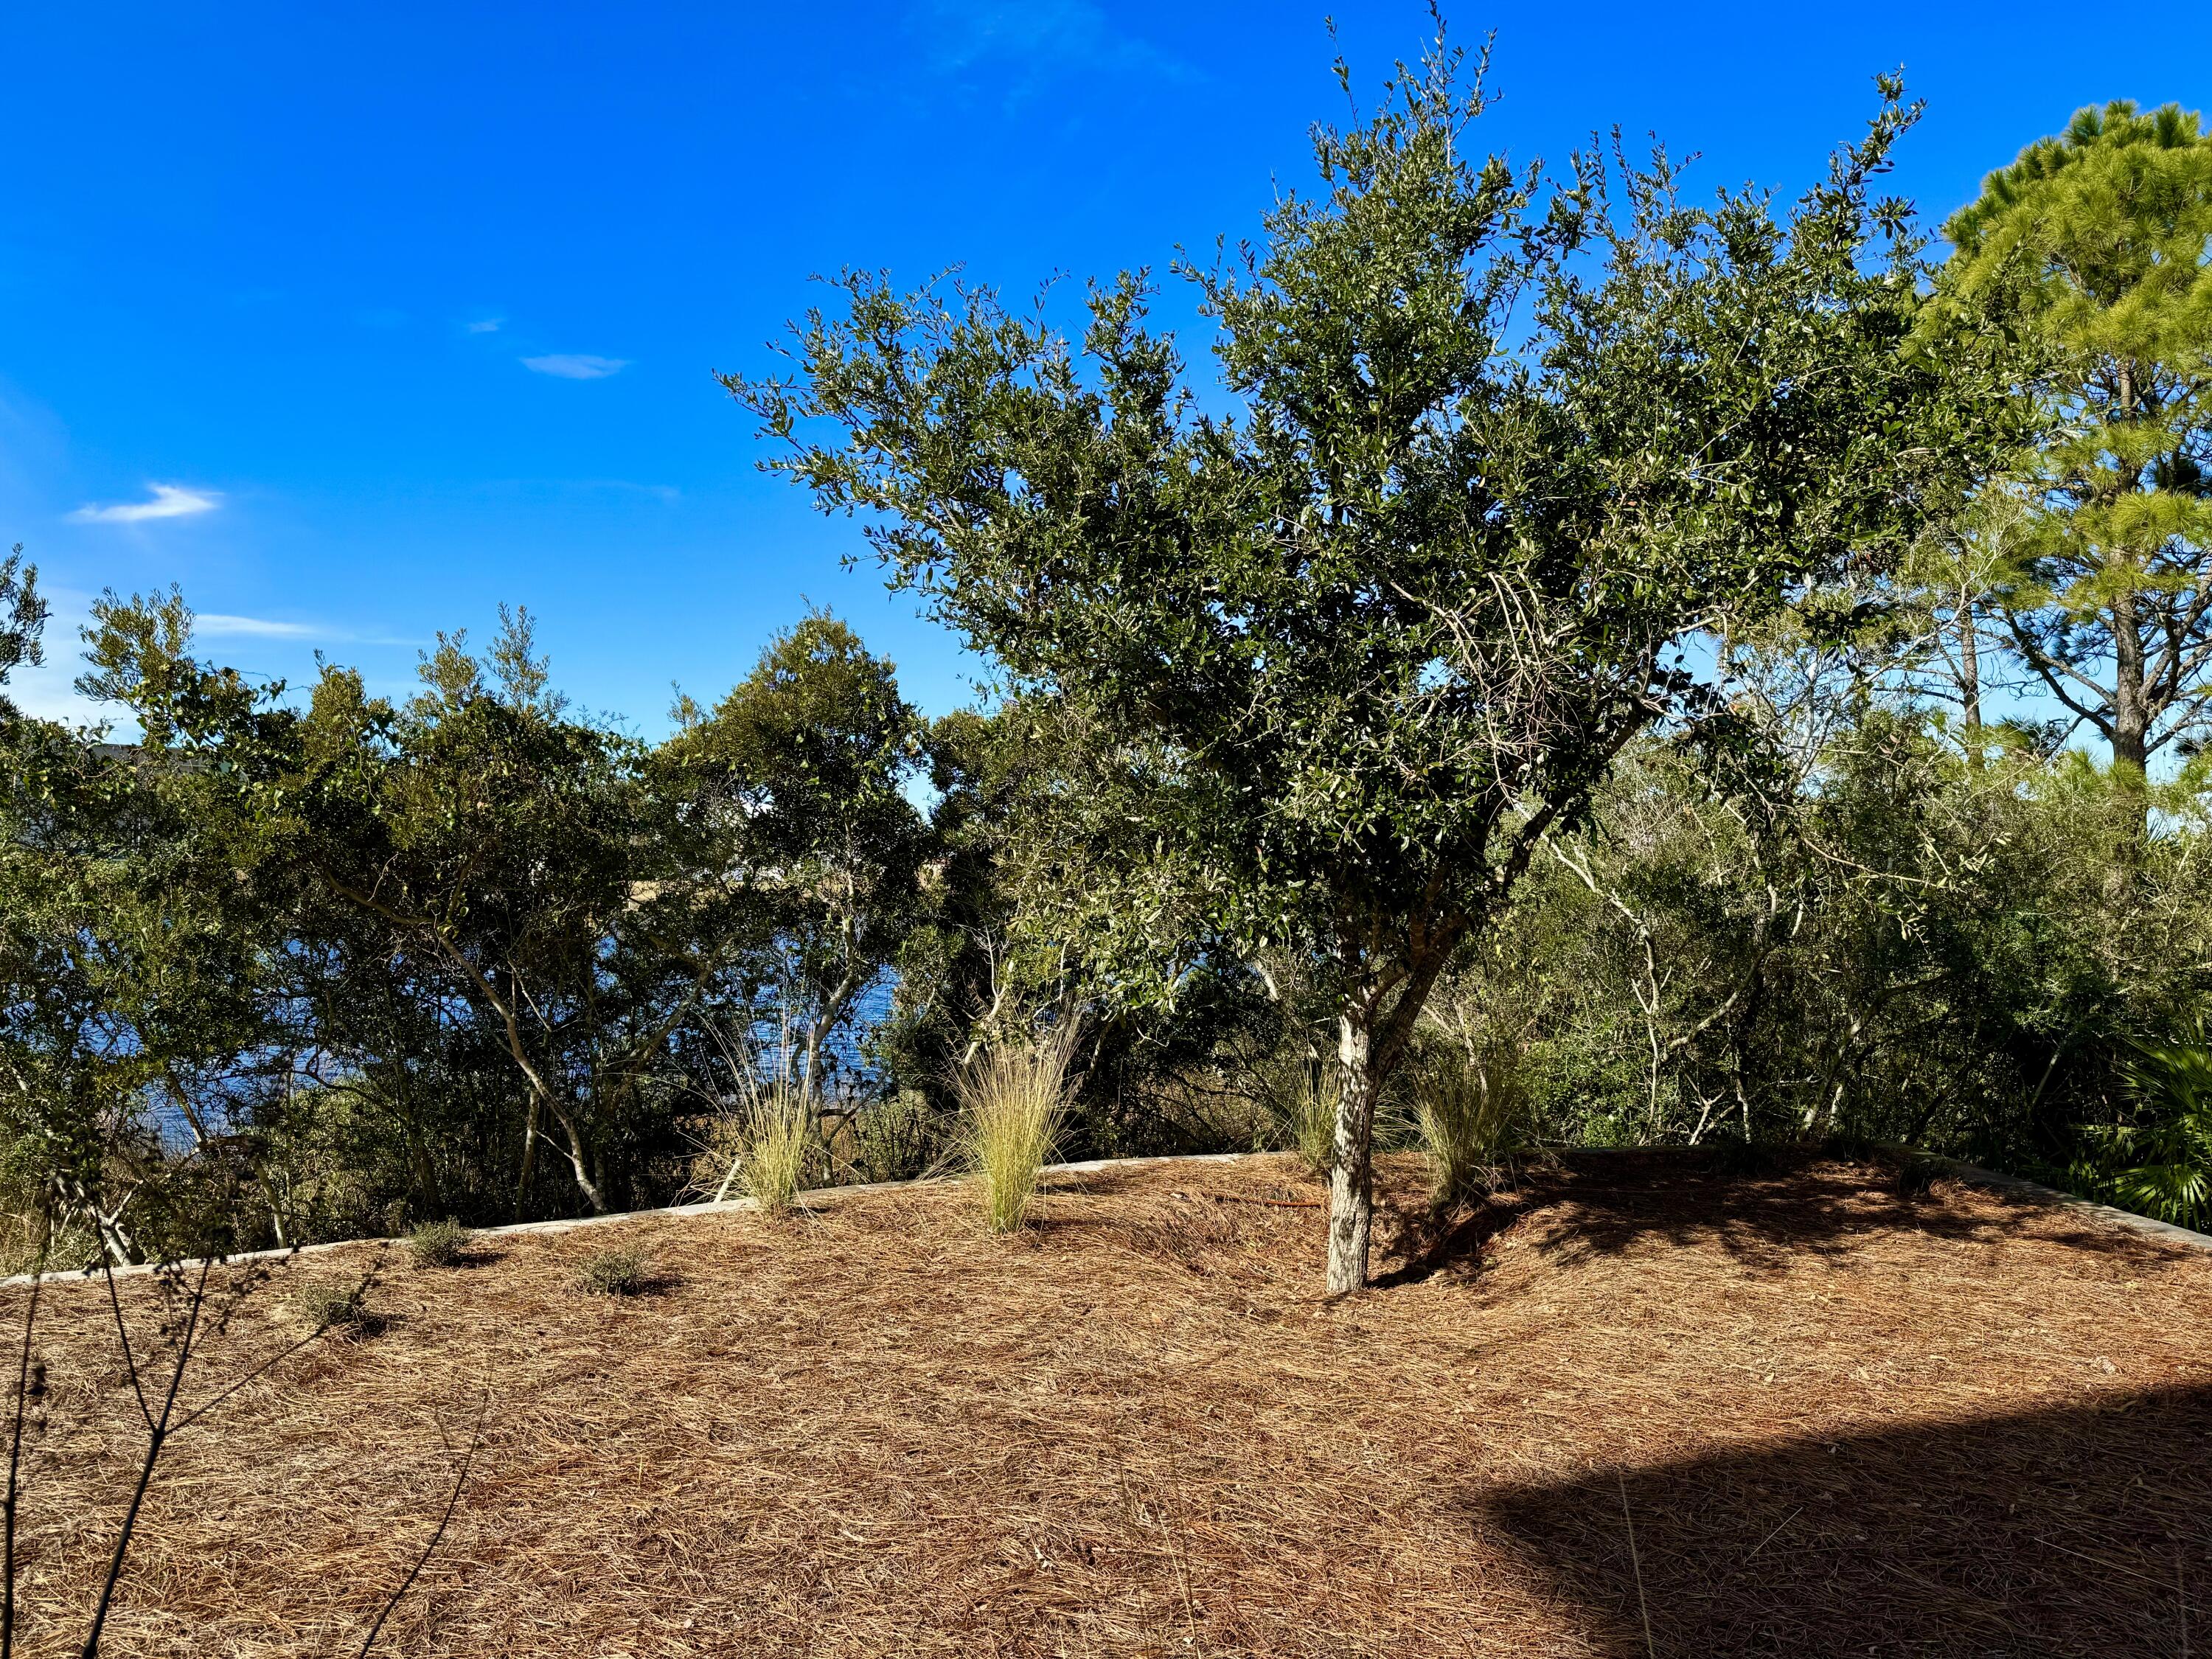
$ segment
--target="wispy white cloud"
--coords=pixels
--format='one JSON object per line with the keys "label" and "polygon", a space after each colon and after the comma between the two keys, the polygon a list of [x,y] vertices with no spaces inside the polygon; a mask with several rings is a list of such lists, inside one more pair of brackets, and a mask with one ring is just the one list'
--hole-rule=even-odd
{"label": "wispy white cloud", "polygon": [[69,515],[73,521],[100,523],[129,523],[191,515],[216,509],[220,499],[219,493],[155,483],[149,484],[151,498],[143,501],[101,505],[88,504]]}
{"label": "wispy white cloud", "polygon": [[956,75],[988,66],[1012,68],[1018,82],[1027,85],[1047,73],[1083,69],[1142,70],[1175,79],[1188,76],[1188,67],[1150,45],[1116,28],[1096,0],[916,0],[908,11],[908,26],[927,40],[926,61],[939,73]]}
{"label": "wispy white cloud", "polygon": [[244,639],[275,641],[313,641],[325,644],[375,647],[418,647],[423,641],[375,631],[363,631],[318,622],[297,622],[223,613],[201,612],[192,617],[195,636],[210,639]]}
{"label": "wispy white cloud", "polygon": [[194,631],[206,637],[251,637],[290,639],[304,639],[326,636],[331,631],[311,624],[219,613],[197,613],[193,618]]}
{"label": "wispy white cloud", "polygon": [[495,333],[501,330],[505,319],[501,318],[489,318],[471,320],[465,325],[465,331],[471,335],[479,335]]}
{"label": "wispy white cloud", "polygon": [[629,365],[629,360],[610,358],[589,354],[553,354],[521,358],[523,365],[532,372],[558,378],[582,380],[592,380],[611,377]]}

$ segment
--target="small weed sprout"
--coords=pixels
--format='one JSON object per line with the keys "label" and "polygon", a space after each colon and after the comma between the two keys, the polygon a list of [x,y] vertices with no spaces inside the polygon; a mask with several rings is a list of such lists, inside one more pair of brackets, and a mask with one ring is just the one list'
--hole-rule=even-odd
{"label": "small weed sprout", "polygon": [[1928,1195],[1945,1173],[1945,1166],[1940,1160],[1924,1156],[1911,1155],[1903,1159],[1897,1170],[1895,1184],[1898,1194],[1904,1198],[1916,1199]]}
{"label": "small weed sprout", "polygon": [[452,1266],[462,1259],[471,1237],[469,1230],[451,1218],[428,1223],[415,1230],[406,1239],[407,1247],[416,1265],[424,1267]]}
{"label": "small weed sprout", "polygon": [[1066,1115],[1075,1033],[1072,1024],[1019,1044],[996,1044],[981,1048],[957,1073],[957,1090],[962,1109],[963,1149],[981,1196],[987,1225],[994,1232],[1010,1232],[1022,1226]]}
{"label": "small weed sprout", "polygon": [[644,1253],[633,1247],[612,1247],[591,1253],[578,1263],[573,1280],[577,1289],[586,1294],[622,1297],[641,1294],[651,1283],[650,1264]]}

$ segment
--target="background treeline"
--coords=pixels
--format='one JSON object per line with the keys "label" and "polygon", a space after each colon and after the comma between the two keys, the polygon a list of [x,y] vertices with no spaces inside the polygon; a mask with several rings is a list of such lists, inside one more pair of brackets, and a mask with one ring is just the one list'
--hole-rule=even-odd
{"label": "background treeline", "polygon": [[[811,1103],[817,1181],[918,1174],[951,1145],[952,1068],[995,1019],[1044,1005],[1112,1006],[1074,939],[1035,927],[1087,856],[1058,809],[1065,733],[1025,707],[923,722],[848,627],[813,616],[771,643],[753,675],[654,745],[576,717],[551,691],[520,613],[480,658],[455,635],[423,663],[424,690],[402,705],[368,697],[350,671],[330,671],[301,711],[190,656],[187,614],[175,598],[102,607],[88,678],[137,710],[148,739],[127,745],[11,715],[7,888],[7,1179],[19,1216],[58,1177],[75,1201],[82,1249],[103,1230],[118,1254],[281,1243],[661,1203],[718,1186],[762,1092],[784,1085]],[[1625,757],[1586,830],[1549,842],[1504,928],[1439,988],[1385,1133],[1413,1138],[1425,1091],[1495,1091],[1494,1146],[1890,1139],[2091,1184],[2143,1048],[2191,1043],[2212,994],[2212,878],[2196,765],[2157,794],[2155,831],[2130,835],[2139,791],[2038,727],[1986,727],[1972,750],[1901,682],[1890,651],[1771,661],[1773,760],[1797,739],[1797,774],[1727,781],[1661,738]],[[1211,964],[1194,951],[1176,1001],[1093,1019],[1069,1155],[1284,1146],[1325,1159],[1333,1027],[1292,959]]]}
{"label": "background treeline", "polygon": [[[1280,1146],[1328,1161],[1342,991],[1316,947],[1209,928],[1178,864],[1172,811],[1117,814],[1137,778],[1157,806],[1185,775],[1176,756],[1020,677],[994,710],[925,721],[845,623],[817,613],[769,642],[752,672],[712,708],[679,702],[669,738],[651,744],[565,702],[518,611],[484,649],[442,635],[411,697],[391,702],[335,666],[295,696],[199,658],[180,595],[106,599],[85,635],[84,691],[116,706],[129,743],[0,709],[0,1155],[7,1206],[21,1221],[59,1206],[69,1252],[125,1258],[635,1206],[724,1190],[764,1099],[801,1103],[814,1181],[895,1178],[937,1165],[954,1143],[955,1069],[980,1046],[1054,1018],[1082,1032],[1067,1155]],[[1636,732],[1581,810],[1537,836],[1513,902],[1449,961],[1387,1087],[1380,1133],[1493,1160],[1545,1143],[1909,1141],[2201,1220],[2212,1169],[2212,902],[2203,729],[2212,637],[2212,147],[2189,115],[2112,106],[2027,152],[1948,227],[1949,258],[1867,283],[1903,355],[1974,366],[2005,398],[2014,446],[1916,528],[1905,556],[1863,558],[1798,605],[1713,620],[1691,646],[1726,703]],[[0,674],[41,653],[45,609],[20,557],[0,577]],[[1752,206],[1716,234],[1757,241]]]}

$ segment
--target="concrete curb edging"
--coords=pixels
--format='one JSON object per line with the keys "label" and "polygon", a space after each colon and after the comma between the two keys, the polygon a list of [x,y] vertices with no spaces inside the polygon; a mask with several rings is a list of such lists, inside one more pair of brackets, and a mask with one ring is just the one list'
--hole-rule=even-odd
{"label": "concrete curb edging", "polygon": [[2024,1178],[1995,1171],[1948,1157],[1897,1148],[1895,1152],[1935,1168],[1942,1173],[1971,1185],[2017,1196],[2039,1205],[2069,1210],[2099,1224],[2131,1231],[2167,1244],[2212,1252],[2212,1236],[2051,1188]]}
{"label": "concrete curb edging", "polygon": [[[486,1238],[558,1233],[626,1222],[756,1212],[758,1203],[749,1197],[642,1210],[472,1228],[471,1237]],[[1090,1160],[1048,1166],[1040,1172],[1042,1177],[1077,1175],[1170,1163],[1218,1164],[1274,1154],[1239,1152]],[[322,1242],[239,1254],[216,1259],[226,1264],[282,1261],[302,1255],[363,1247],[393,1247],[403,1242],[396,1238],[368,1237]],[[804,1200],[836,1199],[948,1183],[961,1177],[935,1175],[906,1181],[854,1184],[810,1189],[799,1195]],[[45,1274],[47,1284],[101,1278],[98,1266]],[[115,1279],[146,1276],[160,1270],[153,1264],[131,1264],[109,1269]],[[29,1286],[32,1274],[0,1278],[0,1289]],[[201,1265],[198,1258],[173,1264],[188,1269]]]}
{"label": "concrete curb edging", "polygon": [[[1899,1146],[1883,1148],[1893,1157],[1917,1161],[1968,1184],[2021,1198],[2035,1204],[2070,1210],[2095,1223],[2138,1234],[2164,1243],[2212,1253],[2212,1237],[1953,1158]],[[473,1237],[489,1238],[554,1234],[625,1222],[756,1212],[759,1206],[752,1199],[742,1198],[644,1210],[471,1229]],[[1042,1176],[1072,1176],[1167,1164],[1222,1164],[1277,1153],[1234,1152],[1099,1159],[1046,1166]],[[220,1259],[229,1263],[281,1261],[301,1255],[366,1246],[393,1246],[396,1239],[356,1238],[246,1253]],[[867,1183],[811,1189],[801,1196],[816,1200],[901,1190],[948,1182],[959,1177],[939,1176],[900,1182]],[[100,1278],[100,1269],[95,1267],[46,1275],[47,1283]],[[116,1279],[145,1276],[158,1271],[151,1264],[112,1267]],[[22,1274],[0,1279],[0,1289],[29,1286],[33,1276]],[[176,1265],[196,1267],[197,1260]]]}

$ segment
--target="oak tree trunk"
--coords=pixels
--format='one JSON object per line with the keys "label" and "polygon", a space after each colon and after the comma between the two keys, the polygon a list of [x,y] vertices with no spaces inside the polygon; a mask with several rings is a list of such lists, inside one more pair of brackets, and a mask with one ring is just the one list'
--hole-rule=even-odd
{"label": "oak tree trunk", "polygon": [[1329,1189],[1327,1285],[1332,1297],[1358,1292],[1366,1285],[1373,1216],[1372,1136],[1378,1086],[1373,1031],[1367,1012],[1354,1006],[1340,1017],[1339,1084]]}

